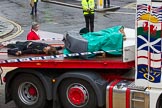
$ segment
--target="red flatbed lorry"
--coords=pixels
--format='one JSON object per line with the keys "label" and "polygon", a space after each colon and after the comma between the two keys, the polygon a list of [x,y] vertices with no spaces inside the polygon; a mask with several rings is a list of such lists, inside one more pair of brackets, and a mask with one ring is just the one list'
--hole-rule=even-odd
{"label": "red flatbed lorry", "polygon": [[[161,48],[162,44],[161,40],[162,16],[161,12],[162,12],[161,0],[137,0],[136,27],[136,32],[131,31],[125,34],[127,38],[123,43],[123,56],[104,56],[100,55],[93,58],[87,60],[76,57],[69,57],[77,54],[54,56],[34,55],[22,56],[22,58],[15,58],[12,56],[7,56],[1,49],[0,58],[0,67],[17,67],[17,68],[7,73],[4,78],[5,84],[6,82],[5,89],[6,103],[12,100],[14,100],[18,108],[46,108],[47,106],[55,108],[124,108],[162,108],[162,69],[161,67],[162,63]],[[134,36],[129,38],[130,35],[134,34]]]}
{"label": "red flatbed lorry", "polygon": [[[44,108],[49,103],[53,103],[53,107],[56,108],[62,107],[62,103],[67,103],[69,101],[71,105],[63,105],[63,107],[68,108],[76,107],[87,108],[103,107],[105,104],[105,96],[107,83],[112,81],[115,77],[118,78],[123,79],[125,78],[120,76],[131,70],[134,65],[134,61],[127,62],[123,62],[123,56],[111,56],[107,57],[103,52],[97,56],[86,60],[79,57],[63,57],[62,55],[58,56],[60,57],[56,56],[36,55],[30,54],[17,57],[11,55],[7,55],[6,48],[1,48],[0,56],[1,60],[0,67],[15,67],[17,68],[7,73],[3,80],[6,82],[5,90],[6,94],[6,103],[10,101],[10,100],[14,100],[18,107],[29,108],[27,107],[34,108]],[[56,46],[64,46],[64,43],[61,41],[48,41],[45,43],[51,43]],[[65,88],[66,82],[69,82],[68,87],[68,91],[71,94],[66,94],[61,96],[61,94],[65,93]],[[64,100],[66,95],[68,95],[66,102]],[[124,71],[117,72],[122,69]],[[131,77],[130,80],[134,80]],[[128,77],[125,79],[129,79]],[[61,93],[58,92],[61,91]],[[93,94],[90,93],[93,92]],[[93,101],[90,100],[93,99]]]}

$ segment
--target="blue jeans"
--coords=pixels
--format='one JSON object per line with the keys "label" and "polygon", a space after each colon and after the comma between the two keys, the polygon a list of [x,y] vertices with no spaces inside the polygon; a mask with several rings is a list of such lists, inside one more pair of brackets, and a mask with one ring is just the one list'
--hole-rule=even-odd
{"label": "blue jeans", "polygon": [[[108,5],[109,8],[110,4],[110,0],[104,0],[104,7],[105,9]],[[107,2],[107,6],[106,4]]]}

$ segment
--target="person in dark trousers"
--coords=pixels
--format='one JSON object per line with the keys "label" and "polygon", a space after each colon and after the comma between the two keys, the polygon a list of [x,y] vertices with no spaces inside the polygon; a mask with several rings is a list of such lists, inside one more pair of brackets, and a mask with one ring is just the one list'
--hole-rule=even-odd
{"label": "person in dark trousers", "polygon": [[32,10],[30,14],[33,15],[35,11],[35,15],[37,15],[37,6],[38,0],[31,0],[30,3],[30,4],[32,8]]}
{"label": "person in dark trousers", "polygon": [[94,30],[94,12],[95,4],[94,0],[82,0],[81,2],[84,16],[85,17],[86,27],[89,32],[93,32]]}
{"label": "person in dark trousers", "polygon": [[8,54],[11,55],[19,56],[25,54],[42,54],[55,55],[59,54],[58,50],[62,50],[64,48],[60,46],[58,47],[54,47],[45,43],[37,42],[28,41],[22,42],[18,41],[14,44],[9,44],[8,43],[7,48],[9,48],[8,50]]}
{"label": "person in dark trousers", "polygon": [[109,8],[110,6],[110,0],[104,0],[104,8]]}

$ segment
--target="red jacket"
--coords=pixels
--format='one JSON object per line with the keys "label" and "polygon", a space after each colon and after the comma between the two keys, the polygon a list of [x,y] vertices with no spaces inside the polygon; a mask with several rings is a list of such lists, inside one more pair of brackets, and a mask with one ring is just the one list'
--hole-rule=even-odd
{"label": "red jacket", "polygon": [[32,29],[28,34],[27,36],[27,40],[40,40],[40,38]]}

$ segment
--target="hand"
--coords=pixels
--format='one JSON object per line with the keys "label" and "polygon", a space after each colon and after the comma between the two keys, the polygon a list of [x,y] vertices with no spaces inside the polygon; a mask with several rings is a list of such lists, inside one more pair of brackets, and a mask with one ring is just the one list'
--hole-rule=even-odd
{"label": "hand", "polygon": [[125,33],[124,28],[122,28],[119,30],[125,37]]}
{"label": "hand", "polygon": [[16,54],[18,56],[22,54],[22,52],[21,51],[17,51]]}
{"label": "hand", "polygon": [[126,40],[126,36],[123,36],[123,40],[125,41]]}

